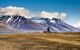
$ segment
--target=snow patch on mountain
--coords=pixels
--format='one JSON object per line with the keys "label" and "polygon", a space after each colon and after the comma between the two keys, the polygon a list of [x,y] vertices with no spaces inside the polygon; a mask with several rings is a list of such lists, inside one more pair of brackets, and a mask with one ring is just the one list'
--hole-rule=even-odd
{"label": "snow patch on mountain", "polygon": [[79,21],[75,23],[74,22],[73,26],[80,29],[80,21]]}

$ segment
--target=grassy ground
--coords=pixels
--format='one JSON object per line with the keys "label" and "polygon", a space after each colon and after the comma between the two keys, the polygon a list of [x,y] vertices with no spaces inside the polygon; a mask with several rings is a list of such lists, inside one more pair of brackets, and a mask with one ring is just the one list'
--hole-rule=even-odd
{"label": "grassy ground", "polygon": [[57,32],[53,33],[40,33],[36,32],[38,33],[28,33],[20,34],[22,33],[18,34],[0,34],[0,50],[80,50],[80,33],[70,33],[72,32],[64,33],[55,33]]}

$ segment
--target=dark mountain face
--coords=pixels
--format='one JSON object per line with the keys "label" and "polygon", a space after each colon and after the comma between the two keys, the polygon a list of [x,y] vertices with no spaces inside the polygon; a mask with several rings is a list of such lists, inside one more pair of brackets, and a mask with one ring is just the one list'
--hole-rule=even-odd
{"label": "dark mountain face", "polygon": [[[53,18],[54,19],[42,18],[37,17],[29,18],[24,18],[26,17],[16,15],[12,16],[6,16],[8,15],[4,16],[0,16],[0,22],[5,23],[6,23],[12,27],[13,28],[17,29],[18,31],[18,29],[28,31],[46,31],[49,26],[51,28],[49,29],[53,32],[79,32],[80,30],[79,29],[69,25],[63,21],[59,19]],[[1,28],[1,27],[0,26],[0,28]]]}

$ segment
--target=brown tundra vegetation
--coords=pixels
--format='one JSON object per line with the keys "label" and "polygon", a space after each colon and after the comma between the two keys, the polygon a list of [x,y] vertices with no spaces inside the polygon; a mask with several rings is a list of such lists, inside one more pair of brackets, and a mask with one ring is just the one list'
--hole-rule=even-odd
{"label": "brown tundra vegetation", "polygon": [[24,33],[20,34],[22,33],[14,34],[0,34],[0,50],[80,50],[80,33],[78,32],[76,32],[72,33],[74,32],[60,33],[55,32],[51,33],[42,33],[36,32],[34,33]]}

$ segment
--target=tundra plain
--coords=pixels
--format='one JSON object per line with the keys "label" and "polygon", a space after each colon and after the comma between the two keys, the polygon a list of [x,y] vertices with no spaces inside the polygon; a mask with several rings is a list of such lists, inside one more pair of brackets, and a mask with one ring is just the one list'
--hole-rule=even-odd
{"label": "tundra plain", "polygon": [[32,33],[25,33],[11,34],[0,34],[0,50],[80,50],[80,32],[73,32],[59,33],[55,32],[51,33],[45,33],[36,32]]}

